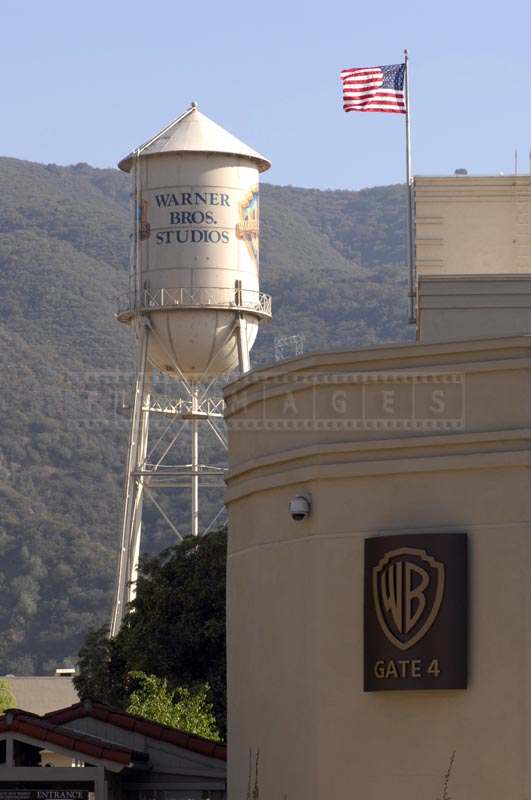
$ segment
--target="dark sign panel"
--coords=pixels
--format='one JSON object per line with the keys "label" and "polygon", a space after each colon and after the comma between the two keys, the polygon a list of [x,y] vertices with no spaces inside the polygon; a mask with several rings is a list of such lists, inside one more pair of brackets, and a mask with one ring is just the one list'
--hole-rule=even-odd
{"label": "dark sign panel", "polygon": [[463,533],[415,534],[376,537],[365,540],[365,672],[364,691],[411,689],[464,689],[467,685],[467,624],[468,620],[467,595],[467,535]]}

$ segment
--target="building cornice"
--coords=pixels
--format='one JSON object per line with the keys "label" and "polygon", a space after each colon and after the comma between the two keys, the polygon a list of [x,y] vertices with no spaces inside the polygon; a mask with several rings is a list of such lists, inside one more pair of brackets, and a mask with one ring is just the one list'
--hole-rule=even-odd
{"label": "building cornice", "polygon": [[316,480],[351,478],[362,478],[387,475],[468,470],[511,468],[528,468],[531,464],[531,429],[445,435],[364,442],[330,443],[306,446],[250,460],[229,471],[227,478],[226,502],[229,503],[255,493]]}
{"label": "building cornice", "polygon": [[501,337],[490,339],[481,338],[462,341],[438,343],[420,343],[381,345],[351,350],[329,351],[314,353],[282,362],[271,366],[253,370],[225,387],[224,394],[227,401],[244,390],[248,393],[255,387],[267,382],[272,384],[281,382],[282,377],[296,373],[302,375],[310,370],[323,373],[330,370],[343,371],[348,368],[358,372],[367,371],[397,370],[419,373],[432,368],[450,372],[459,369],[499,369],[515,367],[515,359],[524,359],[524,364],[531,364],[531,335]]}

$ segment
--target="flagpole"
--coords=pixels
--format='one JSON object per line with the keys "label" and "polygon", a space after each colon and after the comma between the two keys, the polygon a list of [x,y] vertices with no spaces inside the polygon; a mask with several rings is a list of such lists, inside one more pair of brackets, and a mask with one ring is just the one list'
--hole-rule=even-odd
{"label": "flagpole", "polygon": [[407,222],[407,251],[409,267],[409,324],[416,324],[416,309],[415,305],[416,291],[415,268],[414,238],[413,217],[413,184],[411,170],[411,144],[410,121],[409,65],[409,57],[408,50],[404,49],[405,81],[405,90],[406,112],[405,116],[406,150],[406,170],[407,192],[408,207]]}

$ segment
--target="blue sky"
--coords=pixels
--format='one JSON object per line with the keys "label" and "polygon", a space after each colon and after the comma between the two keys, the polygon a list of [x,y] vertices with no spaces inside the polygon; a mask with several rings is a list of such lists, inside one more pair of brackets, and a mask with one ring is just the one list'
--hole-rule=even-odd
{"label": "blue sky", "polygon": [[68,0],[2,0],[0,14],[3,103],[0,154],[47,163],[69,164],[84,161],[96,166],[114,166],[121,156],[184,111],[194,98],[203,112],[273,160],[273,167],[264,179],[274,183],[323,188],[359,188],[404,180],[404,119],[399,115],[343,113],[338,74],[341,68],[401,62],[404,46],[410,49],[414,173],[450,173],[459,166],[476,173],[512,172],[515,146],[519,149],[520,171],[527,171],[531,132],[531,103],[528,90],[531,73],[531,12],[528,2],[480,3],[475,0],[435,2],[300,2],[271,0],[265,3],[199,0],[152,0],[151,4],[134,0]]}

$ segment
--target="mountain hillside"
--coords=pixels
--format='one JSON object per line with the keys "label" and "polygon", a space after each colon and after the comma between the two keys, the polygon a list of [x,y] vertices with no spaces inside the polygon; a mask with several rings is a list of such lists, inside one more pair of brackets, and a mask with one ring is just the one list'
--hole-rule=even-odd
{"label": "mountain hillside", "polygon": [[[118,540],[121,486],[129,419],[122,406],[130,388],[133,351],[131,334],[114,319],[116,294],[126,289],[130,226],[128,178],[116,170],[96,170],[84,164],[61,168],[4,158],[0,160],[0,270],[2,313],[0,321],[2,391],[0,395],[0,580],[4,596],[0,612],[0,673],[45,673],[74,658],[88,628],[102,623],[109,615]],[[274,321],[262,329],[252,355],[255,365],[273,360],[275,337],[296,334],[303,336],[305,351],[353,346],[410,338],[407,320],[407,273],[404,263],[405,192],[402,186],[381,187],[357,192],[323,191],[264,185],[261,197],[261,288],[273,295]],[[173,543],[172,535],[159,514],[146,506],[146,548],[156,550]],[[163,500],[179,519],[188,514],[182,498],[175,496]],[[204,507],[207,512],[215,511],[221,495],[212,493]]]}

